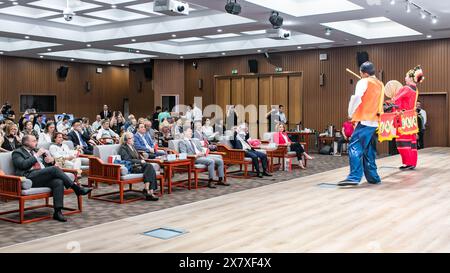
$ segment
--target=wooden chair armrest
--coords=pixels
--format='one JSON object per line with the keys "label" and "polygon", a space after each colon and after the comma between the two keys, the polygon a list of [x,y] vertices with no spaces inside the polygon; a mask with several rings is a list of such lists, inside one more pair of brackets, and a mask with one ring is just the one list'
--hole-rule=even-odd
{"label": "wooden chair armrest", "polygon": [[77,157],[81,158],[85,158],[96,157],[93,155],[89,155],[81,154]]}
{"label": "wooden chair armrest", "polygon": [[221,155],[224,156],[227,154],[224,152],[209,152],[209,154],[217,155]]}
{"label": "wooden chair armrest", "polygon": [[268,144],[271,142],[267,140],[261,140],[260,142],[263,144]]}
{"label": "wooden chair armrest", "polygon": [[0,194],[10,195],[19,196],[21,195],[21,178],[18,176],[0,174]]}

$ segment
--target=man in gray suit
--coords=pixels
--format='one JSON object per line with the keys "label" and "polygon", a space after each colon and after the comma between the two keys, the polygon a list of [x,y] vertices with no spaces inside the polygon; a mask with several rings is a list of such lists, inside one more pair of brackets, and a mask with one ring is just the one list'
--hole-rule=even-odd
{"label": "man in gray suit", "polygon": [[215,173],[215,168],[217,167],[219,178],[217,185],[228,186],[230,184],[223,182],[224,174],[224,164],[223,160],[219,157],[213,156],[206,156],[199,141],[196,139],[192,139],[192,135],[193,133],[191,128],[189,128],[184,131],[184,139],[179,142],[179,149],[180,153],[185,153],[189,155],[194,155],[197,157],[195,163],[198,164],[202,164],[207,166],[209,174],[208,188],[217,188],[212,184]]}

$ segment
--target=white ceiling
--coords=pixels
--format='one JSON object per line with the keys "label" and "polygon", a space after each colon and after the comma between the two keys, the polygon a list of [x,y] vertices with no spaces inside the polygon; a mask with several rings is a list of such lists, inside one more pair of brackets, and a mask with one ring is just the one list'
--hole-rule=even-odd
{"label": "white ceiling", "polygon": [[[428,39],[450,38],[450,1],[410,0],[415,4],[423,8],[429,13],[426,19],[421,19],[417,8],[413,6],[410,13],[406,13],[406,0],[396,0],[393,6],[388,0],[237,0],[242,6],[242,13],[238,16],[227,14],[224,10],[226,0],[188,0],[191,9],[189,16],[168,16],[153,11],[153,0],[69,0],[72,8],[76,14],[71,22],[63,20],[62,11],[66,6],[66,0],[20,0],[15,1],[3,0],[0,3],[0,54],[25,57],[79,61],[118,65],[123,64],[146,62],[151,58],[169,59],[214,57],[228,55],[237,55],[279,51],[286,51],[347,46]],[[276,40],[268,38],[264,31],[271,28],[268,18],[273,10],[279,11],[284,18],[284,28],[292,31],[292,40]],[[432,24],[430,14],[438,16],[438,23]],[[325,35],[326,28],[331,28],[331,35]]]}

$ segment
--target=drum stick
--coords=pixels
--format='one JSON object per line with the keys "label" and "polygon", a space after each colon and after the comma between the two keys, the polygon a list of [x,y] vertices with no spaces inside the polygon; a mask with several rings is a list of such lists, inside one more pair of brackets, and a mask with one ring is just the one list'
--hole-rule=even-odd
{"label": "drum stick", "polygon": [[358,78],[359,79],[361,79],[361,77],[357,74],[348,68],[346,68],[346,71],[351,74]]}

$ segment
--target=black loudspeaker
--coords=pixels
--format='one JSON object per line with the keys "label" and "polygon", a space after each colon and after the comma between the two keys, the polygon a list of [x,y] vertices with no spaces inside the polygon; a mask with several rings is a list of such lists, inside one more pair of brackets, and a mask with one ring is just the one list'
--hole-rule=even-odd
{"label": "black loudspeaker", "polygon": [[149,67],[145,67],[144,70],[145,78],[148,80],[152,80],[153,76],[153,71],[152,66],[147,66]]}
{"label": "black loudspeaker", "polygon": [[60,66],[57,71],[58,75],[59,78],[64,79],[67,77],[68,73],[69,67],[65,66]]}
{"label": "black loudspeaker", "polygon": [[258,61],[253,59],[252,60],[248,60],[248,64],[250,73],[258,73]]}
{"label": "black loudspeaker", "polygon": [[90,92],[91,90],[91,83],[88,81],[86,81],[85,86],[86,92]]}
{"label": "black loudspeaker", "polygon": [[364,63],[368,61],[369,61],[369,54],[367,52],[363,51],[364,52],[357,52],[357,58],[358,68]]}

